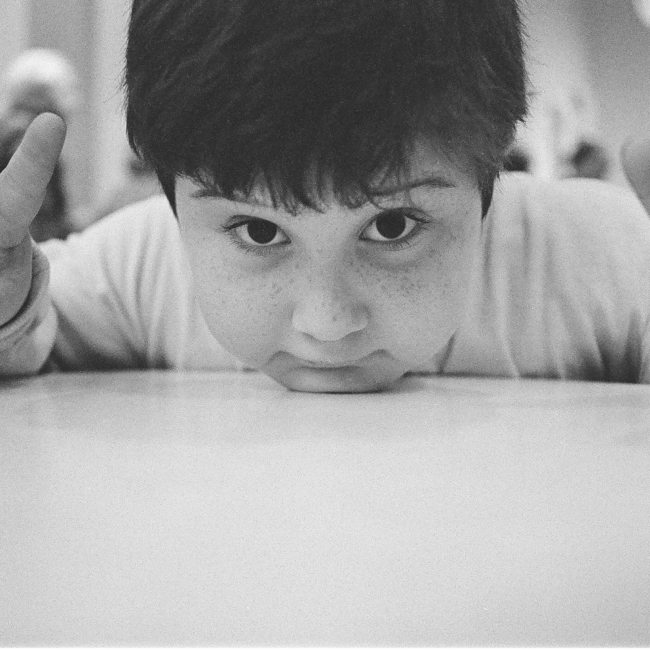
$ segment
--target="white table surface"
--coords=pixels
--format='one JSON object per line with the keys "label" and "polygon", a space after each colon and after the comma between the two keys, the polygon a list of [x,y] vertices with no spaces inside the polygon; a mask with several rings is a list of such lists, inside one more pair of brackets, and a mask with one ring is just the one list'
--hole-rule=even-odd
{"label": "white table surface", "polygon": [[0,383],[0,645],[489,645],[650,645],[650,387],[578,383],[411,377],[396,393],[376,395],[315,395],[290,393],[259,374],[138,372],[58,375]]}

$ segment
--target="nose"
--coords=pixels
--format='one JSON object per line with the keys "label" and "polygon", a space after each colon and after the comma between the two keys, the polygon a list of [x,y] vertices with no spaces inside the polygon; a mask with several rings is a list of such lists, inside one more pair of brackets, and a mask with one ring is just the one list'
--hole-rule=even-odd
{"label": "nose", "polygon": [[362,300],[351,291],[339,277],[319,273],[316,280],[313,275],[302,283],[300,289],[301,293],[298,297],[295,304],[292,319],[292,324],[295,329],[316,339],[323,341],[338,341],[350,334],[364,329],[368,324],[368,311]]}

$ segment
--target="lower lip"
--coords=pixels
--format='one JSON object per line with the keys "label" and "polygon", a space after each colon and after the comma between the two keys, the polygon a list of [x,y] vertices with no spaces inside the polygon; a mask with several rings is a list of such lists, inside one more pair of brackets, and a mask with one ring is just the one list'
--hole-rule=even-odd
{"label": "lower lip", "polygon": [[334,363],[319,363],[295,357],[295,359],[300,367],[308,368],[312,368],[316,370],[341,370],[355,368],[359,369],[365,366],[377,353],[371,354],[355,360],[338,364]]}
{"label": "lower lip", "polygon": [[323,367],[306,365],[298,368],[293,373],[301,390],[324,392],[354,392],[369,390],[369,382],[364,369],[358,366]]}
{"label": "lower lip", "polygon": [[360,362],[353,363],[341,365],[325,365],[313,364],[309,362],[304,362],[304,367],[309,369],[322,370],[342,370],[350,368],[357,368],[361,366]]}

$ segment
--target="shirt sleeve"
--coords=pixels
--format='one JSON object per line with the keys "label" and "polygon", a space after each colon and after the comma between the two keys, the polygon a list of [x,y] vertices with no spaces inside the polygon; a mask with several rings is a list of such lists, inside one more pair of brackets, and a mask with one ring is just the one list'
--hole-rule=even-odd
{"label": "shirt sleeve", "polygon": [[151,325],[149,314],[151,302],[157,300],[157,293],[165,291],[168,285],[161,270],[155,247],[164,245],[166,230],[155,226],[162,218],[155,206],[136,205],[102,219],[80,233],[69,236],[65,241],[53,240],[41,246],[50,263],[50,292],[58,323],[55,343],[50,360],[51,368],[71,371],[133,369],[164,365],[163,361],[154,359],[148,352],[148,341]]}
{"label": "shirt sleeve", "polygon": [[8,377],[35,374],[43,368],[52,351],[57,330],[57,317],[49,296],[48,286],[49,282],[49,269],[48,260],[34,243],[32,253],[32,285],[24,305],[13,319],[0,328],[0,376]]}

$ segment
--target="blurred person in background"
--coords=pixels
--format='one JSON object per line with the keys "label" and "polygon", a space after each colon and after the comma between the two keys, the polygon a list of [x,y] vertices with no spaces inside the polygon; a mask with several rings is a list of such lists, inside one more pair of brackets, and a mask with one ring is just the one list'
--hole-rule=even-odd
{"label": "blurred person in background", "polygon": [[575,151],[569,158],[565,165],[565,177],[571,177],[590,178],[604,180],[609,178],[611,165],[610,156],[605,146],[594,140],[585,140],[578,141]]}
{"label": "blurred person in background", "polygon": [[[44,112],[51,112],[61,116],[68,124],[79,104],[78,77],[73,67],[64,56],[55,50],[36,48],[27,50],[16,58],[3,74],[0,89],[0,170],[4,169],[20,142],[27,128],[36,116]],[[53,238],[63,239],[74,229],[71,223],[65,189],[63,164],[59,162],[48,186],[44,203],[30,229],[33,239],[38,242]]]}
{"label": "blurred person in background", "polygon": [[531,172],[531,159],[530,154],[520,142],[515,142],[509,150],[504,161],[504,171],[509,172]]}
{"label": "blurred person in background", "polygon": [[[606,180],[610,177],[611,157],[605,146],[594,140],[583,139],[577,142],[572,153],[563,157],[558,157],[555,163],[557,177],[565,178],[588,178]],[[533,154],[522,142],[515,142],[509,151],[504,162],[504,170],[508,172],[530,172],[533,168]]]}
{"label": "blurred person in background", "polygon": [[566,87],[560,85],[539,95],[532,94],[534,99],[529,119],[518,127],[517,136],[504,161],[504,170],[526,172],[542,178],[574,178],[578,177],[608,180],[611,174],[612,156],[602,142],[597,125],[597,108],[588,88],[572,86]]}

